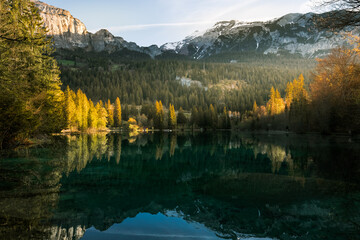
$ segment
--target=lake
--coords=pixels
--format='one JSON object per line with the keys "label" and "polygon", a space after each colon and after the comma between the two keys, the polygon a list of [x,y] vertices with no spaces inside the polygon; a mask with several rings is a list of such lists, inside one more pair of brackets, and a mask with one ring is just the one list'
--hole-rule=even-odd
{"label": "lake", "polygon": [[189,134],[146,134],[131,138],[117,134],[103,134],[63,136],[54,136],[51,142],[38,146],[1,152],[0,165],[0,239],[110,239],[237,239],[256,240],[283,239],[360,239],[360,139],[348,136],[326,137],[318,135],[272,134],[246,134],[227,132]]}

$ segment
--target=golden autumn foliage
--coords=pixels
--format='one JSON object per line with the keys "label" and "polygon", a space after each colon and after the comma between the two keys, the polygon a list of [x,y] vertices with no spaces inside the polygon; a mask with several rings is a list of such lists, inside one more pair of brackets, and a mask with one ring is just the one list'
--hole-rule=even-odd
{"label": "golden autumn foliage", "polygon": [[107,122],[107,112],[103,105],[102,101],[101,100],[96,104],[95,108],[96,108],[98,118],[97,119],[97,127],[98,129],[102,129],[106,128]]}
{"label": "golden autumn foliage", "polygon": [[343,48],[334,49],[330,55],[324,59],[318,59],[318,64],[313,74],[314,82],[310,85],[311,91],[311,96],[317,120],[317,123],[323,131],[333,131],[337,129],[344,130],[360,129],[360,74],[359,49],[357,46],[355,49],[349,50],[341,49]]}
{"label": "golden autumn foliage", "polygon": [[293,102],[297,102],[304,101],[308,100],[308,93],[305,88],[304,83],[304,78],[302,74],[301,74],[298,79],[294,79],[293,82],[289,82],[287,85],[286,91],[285,102],[287,108],[290,109],[290,107]]}
{"label": "golden autumn foliage", "polygon": [[128,122],[129,130],[131,133],[135,133],[140,131],[140,127],[137,124],[137,123],[136,119],[132,118],[129,118]]}
{"label": "golden autumn foliage", "polygon": [[78,130],[85,131],[89,129],[105,129],[107,122],[107,113],[101,101],[94,106],[94,104],[91,99],[88,99],[85,94],[79,89],[76,94],[67,86],[65,93],[65,99],[64,110],[66,122],[66,128],[71,131]]}
{"label": "golden autumn foliage", "polygon": [[155,113],[154,124],[155,128],[162,129],[163,129],[164,125],[164,114],[163,105],[161,101],[156,101],[155,106]]}
{"label": "golden autumn foliage", "polygon": [[168,124],[170,129],[172,129],[176,128],[177,122],[176,114],[175,112],[174,105],[170,104],[169,109],[169,119],[168,117],[169,122]]}
{"label": "golden autumn foliage", "polygon": [[253,113],[256,113],[258,110],[258,106],[255,100],[253,106],[252,112],[253,110]]}
{"label": "golden autumn foliage", "polygon": [[114,107],[111,103],[109,98],[107,102],[105,105],[105,107],[107,112],[108,118],[107,116],[108,125],[110,126],[114,126]]}
{"label": "golden autumn foliage", "polygon": [[285,106],[284,100],[281,97],[280,92],[272,87],[270,91],[269,101],[267,103],[267,108],[270,115],[276,115],[281,113],[284,112]]}
{"label": "golden autumn foliage", "polygon": [[71,129],[71,127],[75,126],[76,122],[76,107],[74,99],[75,99],[74,95],[75,95],[73,91],[71,90],[70,89],[68,85],[67,88],[65,92],[65,110],[66,128]]}
{"label": "golden autumn foliage", "polygon": [[[277,89],[272,88],[266,107],[267,111],[270,115],[280,115],[284,110],[284,106],[286,106],[286,114],[283,114],[282,118],[277,118],[277,120],[283,121],[283,127],[286,123],[286,128],[297,132],[318,131],[325,133],[338,132],[360,132],[360,126],[360,37],[353,37],[355,47],[351,49],[338,48],[333,50],[332,53],[323,59],[318,59],[318,64],[312,75],[313,80],[310,86],[310,93],[305,89],[304,78],[302,75],[287,84],[286,91],[285,102],[281,97]],[[257,118],[261,115],[255,101],[252,112],[252,117]]]}
{"label": "golden autumn foliage", "polygon": [[115,102],[114,115],[114,120],[115,126],[119,127],[120,125],[121,127],[121,105],[119,97],[117,97]]}

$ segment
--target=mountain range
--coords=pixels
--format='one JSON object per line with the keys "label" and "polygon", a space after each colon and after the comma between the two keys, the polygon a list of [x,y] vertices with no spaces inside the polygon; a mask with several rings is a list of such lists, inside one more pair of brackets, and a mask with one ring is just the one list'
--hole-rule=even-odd
{"label": "mountain range", "polygon": [[321,56],[328,53],[332,48],[346,44],[346,41],[342,33],[346,31],[352,31],[359,35],[359,28],[352,28],[344,29],[337,34],[320,27],[316,26],[316,20],[326,17],[329,13],[318,14],[312,13],[301,14],[297,13],[289,14],[276,19],[264,22],[258,22],[224,21],[216,23],[213,27],[202,32],[198,31],[179,42],[167,43],[159,47],[155,44],[148,47],[140,47],[136,43],[127,41],[120,37],[115,36],[105,29],[101,29],[95,33],[88,32],[85,25],[80,20],[73,17],[69,11],[52,6],[37,0],[33,0],[48,30],[48,34],[53,37],[54,43],[56,49],[68,49],[72,50],[80,48],[89,51],[114,53],[122,50],[126,50],[143,53],[148,55],[152,58],[166,54],[184,55],[193,59],[200,59],[227,54],[234,55],[244,53],[271,54],[295,54],[310,58]]}

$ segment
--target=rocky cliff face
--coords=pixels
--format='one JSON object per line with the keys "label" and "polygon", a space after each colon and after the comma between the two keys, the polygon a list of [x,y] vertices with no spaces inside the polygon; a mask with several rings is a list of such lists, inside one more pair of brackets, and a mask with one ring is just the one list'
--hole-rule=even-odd
{"label": "rocky cliff face", "polygon": [[53,36],[56,49],[57,48],[63,48],[70,49],[78,47],[81,48],[88,48],[90,44],[90,35],[87,31],[86,27],[80,20],[73,17],[70,13],[71,12],[58,8],[52,6],[36,0],[33,0],[34,4],[40,10],[39,12],[44,22],[44,25],[47,27],[49,35]]}
{"label": "rocky cliff face", "polygon": [[139,46],[135,43],[126,41],[122,38],[113,36],[107,29],[102,29],[94,34],[87,31],[86,27],[80,20],[73,17],[69,11],[52,6],[37,0],[32,0],[37,8],[40,10],[39,12],[48,30],[48,34],[52,36],[54,40],[54,44],[57,49],[73,49],[80,48],[92,51],[100,52],[105,51],[110,53],[126,49],[147,54],[152,57],[158,56],[161,52],[159,48],[155,45],[144,48]]}
{"label": "rocky cliff face", "polygon": [[[306,57],[316,57],[328,53],[332,48],[346,44],[346,41],[342,35],[333,33],[317,27],[314,21],[324,16],[311,13],[306,14],[289,14],[275,20],[264,22],[250,22],[250,23],[235,21],[225,21],[217,23],[211,28],[203,32],[196,32],[179,42],[166,44],[160,47],[164,51],[174,51],[179,54],[189,55],[193,58],[198,59],[222,53],[234,53],[249,52],[266,54],[271,53],[277,54],[280,53],[300,54]],[[359,34],[359,28],[355,29],[344,29],[347,30],[353,30]]]}

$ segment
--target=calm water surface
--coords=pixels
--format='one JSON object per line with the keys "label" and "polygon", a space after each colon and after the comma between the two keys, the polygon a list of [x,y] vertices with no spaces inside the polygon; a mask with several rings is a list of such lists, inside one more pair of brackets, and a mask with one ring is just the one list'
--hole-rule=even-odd
{"label": "calm water surface", "polygon": [[112,239],[280,239],[360,239],[360,138],[326,137],[311,135],[212,133],[200,134],[151,134],[130,138],[116,134],[64,136],[54,137],[52,143],[26,149],[2,152],[0,163],[0,239]]}

